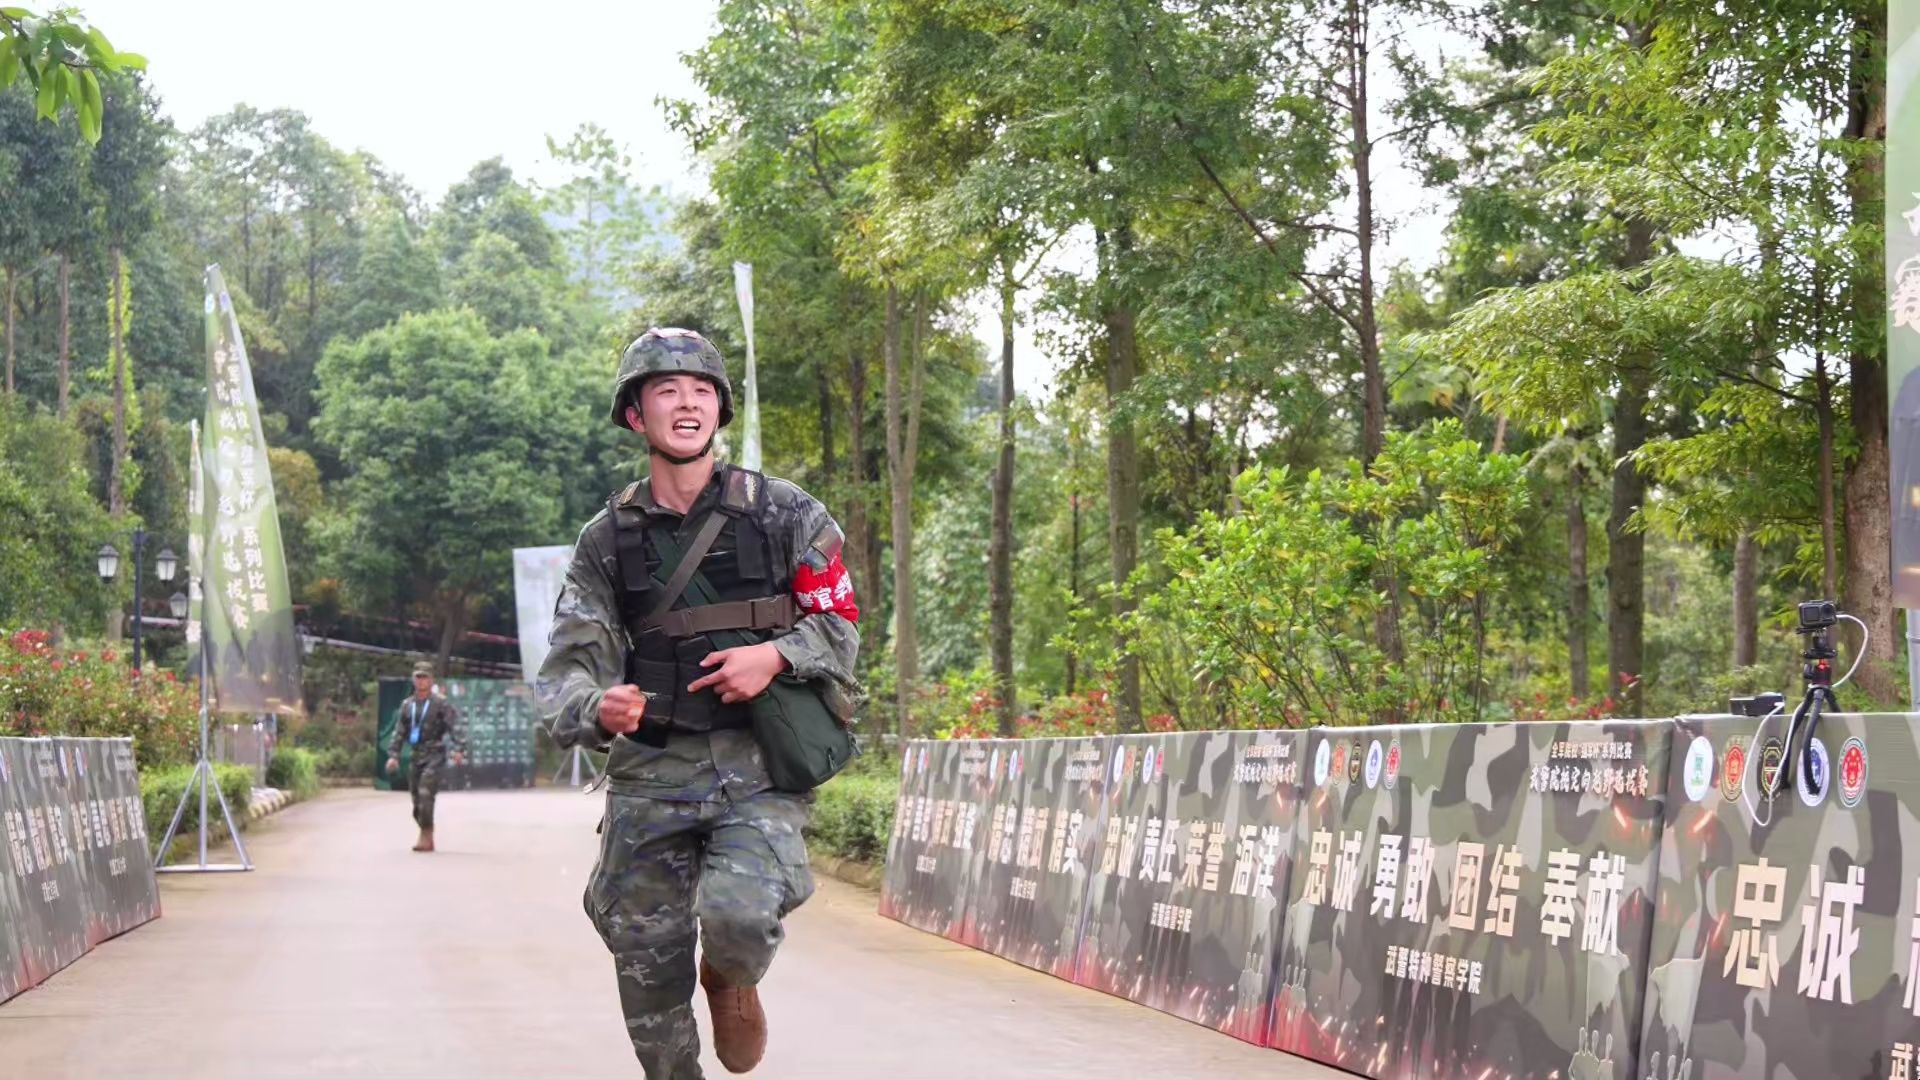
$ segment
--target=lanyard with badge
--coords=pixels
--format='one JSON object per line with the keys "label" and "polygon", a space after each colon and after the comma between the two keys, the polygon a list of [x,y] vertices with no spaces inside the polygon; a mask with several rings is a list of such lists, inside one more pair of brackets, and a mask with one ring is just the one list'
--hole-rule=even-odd
{"label": "lanyard with badge", "polygon": [[411,703],[413,707],[410,711],[411,729],[409,739],[409,745],[417,745],[420,737],[422,725],[430,706],[430,702],[417,699]]}

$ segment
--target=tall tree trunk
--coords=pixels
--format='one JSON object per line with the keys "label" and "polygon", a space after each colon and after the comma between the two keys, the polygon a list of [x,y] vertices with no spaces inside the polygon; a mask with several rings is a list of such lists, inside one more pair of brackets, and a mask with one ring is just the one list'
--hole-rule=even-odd
{"label": "tall tree trunk", "polygon": [[914,688],[918,678],[917,636],[914,625],[911,495],[914,462],[909,454],[909,394],[902,368],[900,299],[896,285],[887,286],[885,332],[887,447],[890,473],[894,600],[894,649],[896,665],[896,706],[902,721],[903,737],[915,734],[910,715]]}
{"label": "tall tree trunk", "polygon": [[436,671],[444,678],[450,676],[449,664],[455,648],[463,632],[467,611],[467,601],[463,595],[444,597],[441,604],[442,628],[437,653]]}
{"label": "tall tree trunk", "polygon": [[1752,533],[1742,532],[1735,540],[1733,598],[1733,641],[1732,664],[1736,669],[1753,665],[1757,659],[1758,627],[1757,581],[1758,575],[1758,546]]}
{"label": "tall tree trunk", "polygon": [[1567,635],[1571,692],[1575,698],[1585,701],[1591,693],[1588,632],[1591,615],[1591,592],[1588,568],[1588,523],[1584,504],[1585,468],[1577,463],[1569,468],[1567,498],[1569,587],[1568,592]]}
{"label": "tall tree trunk", "polygon": [[1368,468],[1383,449],[1386,424],[1386,397],[1374,296],[1373,263],[1376,224],[1373,210],[1372,161],[1373,144],[1369,129],[1369,76],[1370,48],[1367,6],[1361,0],[1348,0],[1348,89],[1356,216],[1358,288],[1357,293],[1357,334],[1363,374],[1362,465]]}
{"label": "tall tree trunk", "polygon": [[109,484],[109,513],[117,523],[124,516],[127,508],[124,486],[124,472],[128,448],[126,421],[126,359],[124,353],[124,271],[121,249],[116,245],[110,249],[110,271],[112,275],[111,368],[113,411],[113,445]]}
{"label": "tall tree trunk", "polygon": [[[1614,464],[1608,526],[1609,692],[1618,696],[1624,716],[1639,716],[1643,711],[1645,558],[1644,535],[1628,526],[1644,500],[1647,486],[1634,457],[1646,441],[1650,426],[1647,413],[1652,389],[1651,357],[1635,355],[1622,366],[1613,419],[1613,448]],[[1622,268],[1628,269],[1645,264],[1652,255],[1654,231],[1651,221],[1637,217],[1629,220]]]}
{"label": "tall tree trunk", "polygon": [[[1077,603],[1081,595],[1081,555],[1083,502],[1076,483],[1070,495],[1071,515],[1069,565],[1069,587],[1072,598]],[[1065,694],[1072,695],[1077,689],[1078,659],[1077,650],[1070,647],[1065,658]]]}
{"label": "tall tree trunk", "polygon": [[1636,363],[1623,371],[1614,417],[1614,466],[1608,528],[1609,651],[1610,691],[1622,700],[1625,715],[1639,717],[1644,702],[1640,679],[1644,672],[1644,637],[1645,551],[1644,534],[1629,527],[1631,519],[1644,501],[1646,485],[1633,456],[1645,443],[1649,426],[1646,412],[1650,395],[1650,374]]}
{"label": "tall tree trunk", "polygon": [[869,501],[866,437],[867,360],[859,348],[849,352],[849,461],[852,496],[847,514],[848,530],[849,568],[857,588],[864,587],[873,590],[873,610],[878,611],[879,581],[876,575],[877,562],[871,559]]}
{"label": "tall tree trunk", "polygon": [[[1369,468],[1384,449],[1387,407],[1374,289],[1374,251],[1376,223],[1373,205],[1372,153],[1374,148],[1369,122],[1370,31],[1367,6],[1362,0],[1348,0],[1346,34],[1348,84],[1345,89],[1351,129],[1351,147],[1356,215],[1355,219],[1358,284],[1356,292],[1355,328],[1363,378],[1361,457],[1363,468]],[[1399,585],[1392,574],[1384,571],[1375,577],[1374,588],[1385,599],[1375,614],[1375,642],[1389,664],[1398,665],[1405,657],[1401,634]],[[1382,717],[1388,721],[1399,719],[1398,715]]]}
{"label": "tall tree trunk", "polygon": [[989,597],[990,621],[990,654],[1000,703],[999,730],[1002,737],[1013,737],[1017,709],[1013,659],[1013,586],[1011,564],[1013,546],[1012,507],[1015,462],[1014,377],[1014,330],[1016,314],[1016,289],[1010,260],[1005,267],[1001,290],[1002,348],[1000,382],[1000,443],[993,483]]}
{"label": "tall tree trunk", "polygon": [[[1883,255],[1857,261],[1851,277],[1849,307],[1858,320],[1849,354],[1850,421],[1859,451],[1845,476],[1846,573],[1842,607],[1869,626],[1872,638],[1856,677],[1864,693],[1875,702],[1890,702],[1898,695],[1894,665],[1900,643],[1892,595],[1888,376],[1882,323],[1885,309]],[[1887,7],[1879,4],[1856,5],[1855,50],[1850,67],[1847,137],[1873,144],[1853,156],[1847,182],[1854,225],[1878,235],[1882,220],[1886,115]]]}
{"label": "tall tree trunk", "polygon": [[826,483],[831,483],[836,477],[838,471],[833,419],[834,405],[832,383],[828,366],[824,361],[817,365],[817,382],[819,417],[819,433],[821,444],[822,465],[821,474]]}
{"label": "tall tree trunk", "polygon": [[[1130,303],[1111,294],[1117,260],[1132,249],[1130,225],[1123,224],[1103,240],[1108,248],[1102,266],[1109,294],[1103,302],[1103,325],[1105,330],[1108,452],[1109,537],[1112,580],[1115,587],[1112,604],[1115,618],[1124,620],[1136,607],[1129,591],[1129,583],[1138,561],[1138,527],[1140,496],[1137,436],[1131,419],[1124,410],[1138,373],[1136,314]],[[1118,693],[1115,700],[1118,728],[1125,733],[1144,730],[1140,664],[1124,628],[1119,635]]]}
{"label": "tall tree trunk", "polygon": [[15,392],[15,379],[16,347],[15,342],[16,310],[15,299],[17,283],[17,273],[11,265],[5,269],[5,314],[6,364],[6,391],[9,395]]}
{"label": "tall tree trunk", "polygon": [[1822,574],[1822,598],[1833,599],[1838,595],[1837,549],[1838,545],[1835,499],[1835,450],[1836,420],[1832,380],[1823,350],[1817,350],[1815,356],[1816,409],[1819,437],[1817,476],[1819,485],[1820,527],[1823,553]]}
{"label": "tall tree trunk", "polygon": [[58,271],[58,290],[59,312],[58,337],[58,384],[57,415],[65,419],[69,408],[71,388],[71,326],[70,311],[71,289],[71,257],[66,251],[61,251]]}

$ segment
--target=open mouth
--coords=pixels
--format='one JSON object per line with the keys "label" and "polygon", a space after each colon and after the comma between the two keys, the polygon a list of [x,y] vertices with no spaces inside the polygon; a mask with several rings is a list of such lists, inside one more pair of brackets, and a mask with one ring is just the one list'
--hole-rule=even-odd
{"label": "open mouth", "polygon": [[679,420],[672,425],[672,431],[678,434],[698,435],[702,429],[701,423],[696,420]]}

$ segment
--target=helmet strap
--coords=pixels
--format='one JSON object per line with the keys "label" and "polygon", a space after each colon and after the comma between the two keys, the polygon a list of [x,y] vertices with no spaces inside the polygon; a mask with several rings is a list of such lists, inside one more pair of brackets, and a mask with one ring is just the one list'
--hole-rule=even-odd
{"label": "helmet strap", "polygon": [[714,439],[710,436],[708,443],[698,452],[689,456],[673,455],[655,445],[649,439],[649,447],[651,456],[660,458],[676,466],[683,466],[695,463],[710,454],[713,448]]}

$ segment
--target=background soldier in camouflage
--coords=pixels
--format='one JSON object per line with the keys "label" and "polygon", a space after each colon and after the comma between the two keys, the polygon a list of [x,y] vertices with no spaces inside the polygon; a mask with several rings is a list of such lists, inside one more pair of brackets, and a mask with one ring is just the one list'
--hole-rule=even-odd
{"label": "background soldier in camouflage", "polygon": [[454,745],[454,760],[457,765],[466,748],[465,736],[458,724],[457,710],[443,697],[433,694],[434,672],[431,664],[420,662],[415,665],[412,675],[416,693],[400,707],[389,743],[388,772],[396,771],[403,741],[413,746],[409,779],[414,818],[421,831],[413,851],[431,853],[434,849],[435,803],[450,740]]}
{"label": "background soldier in camouflage", "polygon": [[[587,914],[613,954],[620,998],[632,1044],[649,1080],[699,1080],[699,1038],[690,1002],[696,978],[710,996],[716,1055],[733,1072],[750,1070],[765,1052],[766,1021],[755,990],[784,935],[780,920],[814,889],[801,833],[810,813],[809,797],[774,791],[748,722],[746,703],[782,672],[847,688],[858,646],[857,607],[840,554],[843,535],[822,506],[794,484],[714,463],[712,438],[733,416],[724,361],[704,338],[685,330],[650,330],[627,349],[616,381],[611,419],[648,439],[651,475],[616,494],[581,532],[560,598],[536,692],[557,743],[606,750],[609,789],[599,857],[584,897]],[[725,527],[669,617],[724,610],[785,610],[758,644],[722,649],[684,622],[670,628],[640,615],[659,599],[678,564],[657,550],[662,541],[684,548],[712,512],[726,514]],[[706,935],[699,965],[694,960],[697,934]]]}

